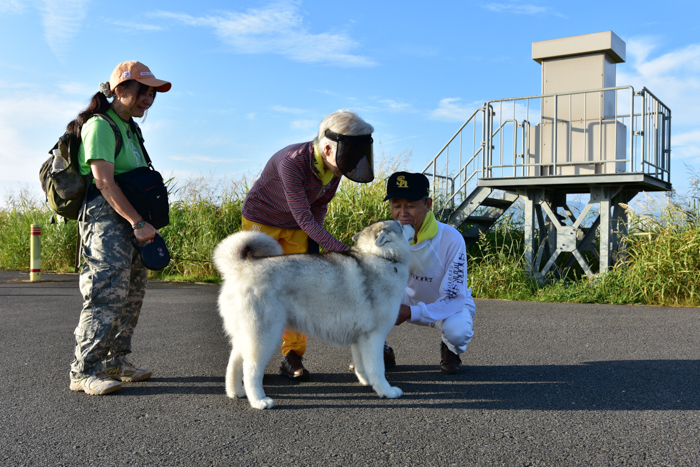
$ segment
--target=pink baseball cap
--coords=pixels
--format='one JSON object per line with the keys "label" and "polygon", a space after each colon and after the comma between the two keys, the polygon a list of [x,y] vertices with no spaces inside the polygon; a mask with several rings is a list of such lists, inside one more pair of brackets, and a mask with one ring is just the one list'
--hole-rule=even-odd
{"label": "pink baseball cap", "polygon": [[112,73],[109,82],[112,93],[116,87],[123,82],[133,79],[142,84],[155,88],[157,92],[166,92],[171,89],[171,83],[163,80],[157,79],[147,66],[137,61],[126,61],[119,64]]}

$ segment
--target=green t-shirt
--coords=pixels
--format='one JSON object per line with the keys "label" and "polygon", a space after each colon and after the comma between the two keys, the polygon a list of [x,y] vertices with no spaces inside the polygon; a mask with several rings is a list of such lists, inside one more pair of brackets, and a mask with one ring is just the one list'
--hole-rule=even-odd
{"label": "green t-shirt", "polygon": [[140,167],[146,167],[147,163],[144,157],[136,135],[131,130],[127,122],[123,121],[111,108],[107,113],[117,125],[121,132],[123,144],[120,152],[115,162],[116,137],[111,127],[105,119],[97,115],[92,117],[82,126],[81,133],[82,143],[79,149],[79,156],[81,174],[86,175],[90,172],[90,160],[104,160],[115,164],[114,175],[125,173]]}

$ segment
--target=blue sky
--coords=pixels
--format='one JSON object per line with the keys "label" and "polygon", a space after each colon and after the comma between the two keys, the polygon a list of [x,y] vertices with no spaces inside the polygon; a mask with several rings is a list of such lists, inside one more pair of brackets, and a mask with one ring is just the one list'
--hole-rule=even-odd
{"label": "blue sky", "polygon": [[0,0],[0,197],[26,189],[39,196],[38,168],[68,121],[84,108],[101,81],[106,81],[117,62],[136,59],[148,65],[157,77],[173,82],[172,91],[159,95],[142,126],[156,169],[181,181],[201,175],[235,179],[257,175],[272,154],[287,145],[312,139],[323,116],[340,108],[353,109],[375,127],[375,153],[393,156],[409,151],[409,169],[420,171],[475,109],[487,100],[540,94],[541,66],[531,59],[531,42],[611,30],[627,43],[627,62],[617,66],[617,85],[646,86],[673,111],[672,183],[679,192],[687,191],[688,165],[700,168],[700,9],[695,1],[571,2],[503,0],[499,1],[385,2],[358,0],[351,2],[291,1],[155,1],[117,4],[93,0]]}

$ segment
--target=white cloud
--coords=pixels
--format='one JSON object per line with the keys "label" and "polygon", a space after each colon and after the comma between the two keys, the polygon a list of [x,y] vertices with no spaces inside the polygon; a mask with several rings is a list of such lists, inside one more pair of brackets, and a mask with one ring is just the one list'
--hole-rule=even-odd
{"label": "white cloud", "polygon": [[57,57],[62,58],[66,53],[67,48],[70,41],[79,31],[82,21],[86,15],[84,7],[90,0],[43,0],[43,4],[41,8],[44,31],[45,38],[51,50]]}
{"label": "white cloud", "polygon": [[[645,87],[671,109],[672,121],[672,160],[681,160],[692,165],[700,164],[700,133],[697,123],[700,112],[700,43],[690,44],[681,48],[660,53],[662,38],[647,36],[627,39],[627,63],[618,65],[617,70],[617,85],[631,85],[637,91]],[[673,171],[677,173],[678,167],[674,166]]]}
{"label": "white cloud", "polygon": [[564,15],[554,11],[549,7],[545,7],[531,4],[523,4],[511,2],[509,3],[488,3],[481,6],[483,8],[493,12],[499,13],[503,12],[507,13],[529,15],[539,15],[552,14],[556,16],[565,17]]}
{"label": "white cloud", "polygon": [[483,102],[478,102],[466,104],[461,104],[461,98],[445,98],[440,101],[437,109],[433,110],[430,114],[431,118],[439,120],[454,122],[463,122],[476,110],[483,105]]}
{"label": "white cloud", "polygon": [[2,0],[0,3],[0,13],[5,14],[5,13],[10,14],[18,14],[23,12],[25,8],[25,2],[21,0]]}
{"label": "white cloud", "polygon": [[218,164],[223,163],[250,162],[253,160],[247,159],[216,158],[208,156],[194,155],[187,155],[183,156],[170,156],[170,159],[183,162],[194,163],[199,163],[203,162],[208,163],[214,163]]}
{"label": "white cloud", "polygon": [[687,132],[672,136],[672,159],[700,159],[700,130],[692,130]]}
{"label": "white cloud", "polygon": [[217,16],[197,16],[161,11],[151,14],[151,16],[168,19],[190,26],[211,28],[219,39],[239,53],[248,54],[278,54],[295,61],[307,63],[324,63],[347,67],[365,67],[375,65],[374,61],[364,56],[349,53],[358,47],[358,43],[345,33],[339,32],[315,34],[309,31],[299,10],[297,2],[280,2],[258,9],[248,9],[245,13],[233,12],[224,12]]}
{"label": "white cloud", "polygon": [[650,76],[666,76],[691,73],[695,76],[700,70],[700,44],[691,44],[685,48],[667,53],[649,61],[644,61],[645,57],[641,60],[637,59],[637,69],[640,74],[645,77]]}
{"label": "white cloud", "polygon": [[[35,90],[39,88],[36,84],[23,82],[6,81],[0,80],[0,90]],[[15,70],[22,70],[18,66]],[[3,68],[8,69],[4,65],[3,63]]]}
{"label": "white cloud", "polygon": [[160,26],[149,24],[118,21],[112,21],[112,24],[119,26],[129,31],[147,32],[154,31],[159,31],[164,29]]}
{"label": "white cloud", "polygon": [[276,105],[272,107],[272,111],[273,110],[277,112],[293,114],[302,114],[308,112],[306,111],[308,110],[285,107],[285,106]]}
{"label": "white cloud", "polygon": [[10,98],[0,98],[0,142],[0,167],[4,168],[0,181],[0,185],[17,189],[26,187],[39,197],[41,191],[38,179],[38,171],[45,159],[49,157],[48,151],[65,130],[66,124],[73,119],[85,106],[84,100],[67,100],[64,96],[43,94],[36,92],[30,92],[22,95],[18,94]]}
{"label": "white cloud", "polygon": [[291,129],[304,130],[314,130],[318,126],[318,122],[314,120],[296,120],[291,122],[290,127]]}
{"label": "white cloud", "polygon": [[59,83],[57,86],[63,94],[68,94],[84,96],[91,96],[97,92],[97,86],[90,86],[84,83],[76,82],[69,82],[65,83]]}
{"label": "white cloud", "polygon": [[[628,54],[628,63],[618,65],[617,74],[617,85],[631,85],[638,91],[644,86],[653,93],[665,104],[671,109],[673,119],[672,124],[674,128],[688,126],[697,127],[697,121],[700,110],[700,44],[691,44],[683,48],[652,57],[652,53],[658,48],[656,39],[648,37],[629,39],[627,48]],[[671,143],[677,144],[675,133]]]}
{"label": "white cloud", "polygon": [[638,37],[626,42],[627,62],[629,63],[631,59],[637,64],[644,62],[653,50],[657,47],[656,40],[651,37]]}
{"label": "white cloud", "polygon": [[[539,99],[525,99],[517,99],[519,100],[496,102],[491,103],[492,107],[496,114],[494,118],[499,124],[503,121],[516,119],[518,122],[529,121],[533,126],[541,121],[541,100]],[[476,103],[473,106],[475,110],[479,105]]]}
{"label": "white cloud", "polygon": [[396,112],[415,112],[415,110],[411,104],[399,100],[391,99],[384,99],[379,102],[388,106],[388,110]]}
{"label": "white cloud", "polygon": [[682,146],[692,144],[700,146],[700,130],[695,130],[688,132],[673,136],[673,143]]}

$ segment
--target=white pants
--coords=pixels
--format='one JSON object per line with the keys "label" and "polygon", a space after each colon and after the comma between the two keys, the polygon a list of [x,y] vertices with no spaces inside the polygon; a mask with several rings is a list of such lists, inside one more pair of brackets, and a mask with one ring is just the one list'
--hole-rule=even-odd
{"label": "white pants", "polygon": [[443,320],[433,323],[423,323],[417,322],[412,324],[437,328],[442,334],[442,341],[446,344],[450,351],[456,354],[460,354],[465,352],[468,344],[474,335],[473,328],[474,312],[465,307],[459,312]]}

